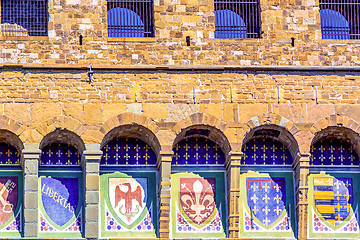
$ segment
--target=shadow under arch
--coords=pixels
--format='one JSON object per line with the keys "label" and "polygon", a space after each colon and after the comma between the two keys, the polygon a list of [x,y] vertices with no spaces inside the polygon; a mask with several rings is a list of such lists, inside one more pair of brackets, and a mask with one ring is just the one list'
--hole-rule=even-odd
{"label": "shadow under arch", "polygon": [[329,140],[333,139],[343,141],[349,143],[355,150],[358,156],[360,156],[360,136],[358,133],[351,129],[343,126],[329,126],[315,133],[314,137],[311,143],[311,146],[321,140]]}
{"label": "shadow under arch", "polygon": [[226,160],[229,155],[230,155],[231,151],[231,146],[227,138],[223,132],[215,127],[207,125],[193,125],[191,126],[186,127],[188,128],[181,129],[181,130],[176,137],[173,144],[172,148],[174,148],[179,141],[184,140],[188,138],[195,137],[204,138],[210,140],[218,145],[221,149],[224,154]]}
{"label": "shadow under arch", "polygon": [[153,132],[144,126],[133,123],[134,124],[128,124],[119,126],[114,128],[107,133],[104,137],[101,143],[100,148],[101,149],[107,144],[111,141],[120,138],[135,138],[143,141],[149,145],[155,153],[157,157],[158,156],[160,152],[161,148],[159,140]]}
{"label": "shadow under arch", "polygon": [[6,143],[14,147],[21,153],[23,149],[24,148],[23,143],[19,137],[15,134],[14,133],[7,130],[1,129],[0,130],[0,142],[2,143]]}
{"label": "shadow under arch", "polygon": [[85,149],[85,145],[83,141],[80,136],[79,136],[75,133],[65,129],[57,129],[44,136],[44,137],[40,143],[39,148],[41,149],[48,145],[55,143],[59,143],[68,144],[75,147],[79,152],[81,155]]}
{"label": "shadow under arch", "polygon": [[294,162],[299,152],[299,147],[297,142],[293,135],[285,128],[274,124],[265,124],[267,125],[263,125],[252,128],[248,133],[246,133],[244,137],[242,146],[244,147],[246,143],[255,138],[260,138],[264,137],[273,139],[280,142],[281,143],[289,150],[292,157],[293,162]]}

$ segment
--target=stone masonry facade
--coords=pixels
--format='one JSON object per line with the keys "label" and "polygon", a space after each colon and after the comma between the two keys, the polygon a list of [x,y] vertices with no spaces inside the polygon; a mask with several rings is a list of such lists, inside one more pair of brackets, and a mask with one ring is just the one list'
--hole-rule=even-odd
{"label": "stone masonry facade", "polygon": [[[159,239],[170,239],[171,163],[174,143],[183,137],[185,129],[208,129],[214,132],[214,141],[221,146],[226,157],[226,168],[228,179],[228,228],[227,232],[228,238],[239,238],[239,180],[244,139],[255,128],[283,129],[295,141],[284,143],[295,157],[294,161],[297,226],[298,239],[307,239],[308,180],[310,148],[315,138],[338,128],[337,135],[347,139],[360,154],[360,107],[359,40],[321,40],[319,0],[261,0],[261,26],[263,33],[261,39],[215,39],[214,4],[212,0],[154,0],[155,38],[107,38],[107,16],[105,0],[49,0],[49,24],[47,37],[12,36],[0,36],[0,139],[15,146],[22,154],[22,165],[24,180],[24,238],[37,238],[38,220],[38,168],[41,149],[51,136],[65,143],[82,145],[82,170],[84,174],[85,227],[84,238],[98,238],[100,181],[99,174],[99,163],[102,155],[101,148],[111,132],[119,127],[126,128],[130,135],[147,140],[147,130],[156,139],[152,145],[157,156],[157,165],[160,176],[159,189]],[[88,75],[90,63],[94,72],[90,80]],[[187,35],[191,38],[190,46],[185,45]],[[83,45],[79,45],[79,35],[84,36]],[[59,136],[55,135],[60,131],[70,132]],[[294,46],[291,45],[291,38],[295,38]],[[146,130],[139,134],[139,128]]]}

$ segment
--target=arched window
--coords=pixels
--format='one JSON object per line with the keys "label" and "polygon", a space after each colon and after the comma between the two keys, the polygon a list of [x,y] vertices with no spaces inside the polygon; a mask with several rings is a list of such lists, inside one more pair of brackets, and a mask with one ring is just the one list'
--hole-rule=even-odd
{"label": "arched window", "polygon": [[223,0],[214,0],[215,8],[215,38],[260,38],[261,36],[260,6],[259,0],[243,1],[244,0],[231,1],[231,2]]}
{"label": "arched window", "polygon": [[311,152],[310,165],[315,166],[323,165],[327,166],[332,165],[332,166],[336,165],[359,166],[359,158],[357,154],[353,148],[348,142],[342,140],[332,139],[330,140],[321,140],[315,143],[311,147]]}
{"label": "arched window", "polygon": [[244,165],[287,165],[291,166],[292,162],[292,157],[289,151],[283,144],[276,140],[268,138],[254,138],[248,142],[244,147],[244,154],[245,156],[243,162]]}
{"label": "arched window", "polygon": [[156,156],[154,152],[150,147],[150,146],[143,141],[139,139],[133,138],[120,138],[110,142],[103,147],[103,155],[101,161],[101,165],[105,167],[111,165],[126,165],[133,166],[140,165],[151,166],[155,166],[156,162]]}
{"label": "arched window", "polygon": [[60,143],[54,143],[46,146],[42,149],[41,160],[40,164],[43,166],[79,166],[81,161],[81,157],[79,152],[75,147],[68,144]]}
{"label": "arched window", "polygon": [[241,17],[241,16],[234,12],[230,10],[217,10],[215,13],[215,38],[247,38],[247,32],[246,25],[244,21]]}
{"label": "arched window", "polygon": [[1,0],[1,32],[6,36],[48,36],[48,0]]}
{"label": "arched window", "polygon": [[[225,198],[226,194],[225,173],[225,157],[223,152],[218,144],[209,139],[200,137],[188,137],[178,142],[173,149],[171,185],[172,201],[171,199],[173,224],[172,237],[175,238],[181,237],[192,238],[220,238],[225,237],[226,225],[226,203]],[[199,212],[193,211],[194,208],[205,209]]]}
{"label": "arched window", "polygon": [[[360,201],[360,195],[359,186],[360,182],[359,159],[356,149],[358,139],[352,139],[350,134],[346,136],[345,132],[350,130],[343,128],[327,128],[316,135],[311,147],[310,166],[310,174],[308,178],[308,183],[309,187],[308,196],[309,208],[308,206],[309,232],[310,238],[341,238],[345,235],[349,238],[359,238],[358,208]],[[353,131],[352,136],[358,136]]]}
{"label": "arched window", "polygon": [[[21,207],[23,204],[23,176],[20,164],[21,159],[19,150],[10,144],[6,142],[2,142],[0,145],[0,194],[0,217],[0,226],[1,230],[0,237],[7,238],[7,237],[16,238],[21,238],[22,228],[22,211]],[[14,134],[6,133],[4,134],[9,134],[14,136],[11,137],[17,138]],[[1,131],[1,135],[5,132]]]}
{"label": "arched window", "polygon": [[359,14],[360,6],[357,0],[346,0],[342,1],[324,0],[319,0],[320,10],[322,39],[360,39],[360,21]]}
{"label": "arched window", "polygon": [[157,171],[156,166],[157,158],[153,149],[145,142],[138,138],[124,137],[120,137],[110,141],[102,147],[103,154],[100,167],[101,173],[101,223],[102,221],[101,232],[103,237],[132,237],[141,238],[156,237],[157,227],[157,206],[156,202],[157,186]]}
{"label": "arched window", "polygon": [[108,37],[154,37],[154,31],[153,4],[153,0],[133,0],[127,1],[113,0],[109,0],[107,5],[108,9],[107,13],[108,19]]}
{"label": "arched window", "polygon": [[[241,196],[240,219],[240,237],[258,237],[264,235],[275,238],[280,237],[295,238],[296,236],[294,189],[293,158],[288,148],[279,140],[285,138],[280,136],[280,131],[269,129],[258,129],[247,134],[253,136],[247,137],[242,151],[244,155],[241,162],[240,191]],[[281,129],[283,133],[287,131]]]}
{"label": "arched window", "polygon": [[79,238],[83,237],[83,231],[84,227],[83,216],[84,207],[83,202],[83,175],[81,167],[81,151],[84,147],[71,144],[74,138],[78,138],[75,134],[66,131],[56,130],[45,137],[40,145],[41,149],[39,175],[39,237],[54,237],[59,236],[59,233],[69,238]]}
{"label": "arched window", "polygon": [[321,22],[322,38],[325,39],[350,39],[350,29],[349,24],[345,17],[340,13],[336,11],[328,9],[322,9],[321,11],[320,9]]}

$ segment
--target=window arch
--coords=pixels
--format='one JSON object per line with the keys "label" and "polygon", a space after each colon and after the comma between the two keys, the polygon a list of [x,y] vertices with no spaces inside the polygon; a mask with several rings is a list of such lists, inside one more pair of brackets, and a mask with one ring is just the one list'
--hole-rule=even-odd
{"label": "window arch", "polygon": [[293,157],[287,146],[295,146],[294,139],[286,129],[273,125],[258,127],[252,130],[245,136],[242,151],[244,155],[241,162],[240,175],[240,193],[241,197],[240,218],[240,237],[253,237],[265,234],[270,237],[283,237],[296,238],[294,183],[293,162]]}
{"label": "window arch", "polygon": [[[213,134],[205,127],[199,126],[199,129],[187,129],[179,134],[181,140],[175,141],[173,148],[171,186],[172,199],[171,200],[172,209],[177,209],[171,213],[174,223],[172,227],[173,238],[183,237],[190,238],[202,238],[206,237],[217,238],[224,238],[226,229],[226,194],[227,192],[225,180],[225,156],[219,144],[211,140],[216,136],[221,139],[217,133]],[[193,214],[192,210],[197,204],[205,209],[200,213]],[[208,136],[212,135],[212,139]]]}
{"label": "window arch", "polygon": [[48,0],[1,0],[1,30],[4,35],[11,36],[48,36]]}
{"label": "window arch", "polygon": [[360,20],[358,12],[359,12],[360,8],[358,1],[354,0],[335,1],[329,0],[320,0],[319,4],[320,6],[321,27],[322,35],[323,39],[360,39]]}
{"label": "window arch", "polygon": [[84,211],[83,174],[81,167],[81,160],[84,144],[79,136],[74,133],[67,130],[56,129],[56,130],[46,135],[43,139],[40,144],[41,153],[40,158],[40,163],[38,175],[39,187],[38,195],[39,201],[39,237],[55,237],[59,231],[66,231],[67,237],[74,238],[83,237],[84,223],[83,219]]}
{"label": "window arch", "polygon": [[13,133],[6,130],[0,130],[0,186],[2,201],[0,201],[1,216],[0,221],[0,226],[1,230],[0,237],[5,238],[9,237],[14,238],[21,238],[21,234],[23,231],[22,226],[23,198],[23,173],[21,167],[21,152],[23,148],[23,145],[20,139]]}
{"label": "window arch", "polygon": [[153,6],[153,0],[132,0],[128,1],[112,0],[107,0],[108,33],[108,37],[154,37],[154,29]]}
{"label": "window arch", "polygon": [[224,9],[226,10],[219,10],[215,11],[215,38],[247,38],[247,33],[246,24],[244,20],[242,19],[240,15],[230,10]]}
{"label": "window arch", "polygon": [[215,7],[215,38],[260,38],[261,36],[260,4],[258,0],[252,0],[248,1],[240,0],[234,1],[216,0],[214,1]]}
{"label": "window arch", "polygon": [[[102,224],[101,231],[103,237],[136,237],[141,238],[156,237],[157,225],[157,170],[156,166],[157,160],[157,156],[154,150],[148,143],[137,137],[137,134],[152,134],[149,130],[139,126],[128,131],[127,127],[131,128],[131,126],[117,128],[110,132],[105,138],[107,142],[103,145],[102,149],[103,153],[100,164],[101,176],[101,218],[106,219]],[[134,136],[125,137],[129,133]],[[129,203],[129,197],[131,202]]]}
{"label": "window arch", "polygon": [[244,157],[243,162],[244,165],[290,165],[291,167],[292,161],[292,157],[289,150],[283,144],[278,141],[274,139],[263,137],[265,138],[254,138],[245,144],[243,148]]}
{"label": "window arch", "polygon": [[197,165],[201,164],[214,165],[212,164],[220,165],[224,165],[225,161],[225,156],[221,149],[217,144],[210,140],[196,137],[187,138],[182,140],[173,147],[174,155],[172,159],[172,165]]}
{"label": "window arch", "polygon": [[322,9],[320,10],[321,22],[322,38],[325,39],[350,39],[350,29],[349,24],[345,17],[340,13],[336,11],[328,9]]}
{"label": "window arch", "polygon": [[309,225],[314,226],[309,229],[310,236],[317,238],[326,238],[331,236],[333,238],[342,238],[346,233],[349,238],[359,238],[358,228],[357,209],[360,202],[360,193],[359,189],[360,179],[358,149],[359,135],[352,130],[342,127],[329,127],[315,134],[315,135],[310,151],[310,165],[308,181],[309,190],[308,195],[309,207],[308,205],[309,221]]}
{"label": "window arch", "polygon": [[359,158],[357,154],[351,145],[347,142],[342,140],[334,139],[328,140],[321,140],[315,143],[311,146],[311,150],[310,165],[340,165],[352,165],[359,166]]}
{"label": "window arch", "polygon": [[148,144],[141,140],[136,138],[120,138],[113,140],[108,143],[102,148],[103,154],[101,161],[101,166],[112,165],[155,165],[157,160],[155,153]]}
{"label": "window arch", "polygon": [[63,143],[52,143],[42,148],[42,151],[40,159],[40,165],[43,166],[79,166],[81,161],[81,156],[79,150],[75,147],[71,145]]}

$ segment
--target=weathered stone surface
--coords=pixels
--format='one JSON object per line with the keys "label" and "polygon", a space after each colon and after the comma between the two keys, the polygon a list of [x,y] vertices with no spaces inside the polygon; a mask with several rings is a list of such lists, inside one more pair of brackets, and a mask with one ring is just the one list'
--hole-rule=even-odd
{"label": "weathered stone surface", "polygon": [[99,179],[100,179],[98,174],[87,174],[86,177],[86,190],[89,191],[99,191],[99,187],[100,183]]}
{"label": "weathered stone surface", "polygon": [[308,105],[307,106],[307,121],[305,122],[314,123],[320,121],[320,120],[329,115],[334,113],[335,111],[335,107],[336,106],[327,104],[325,105],[314,105],[310,104]]}
{"label": "weathered stone surface", "polygon": [[268,112],[268,105],[264,104],[245,104],[243,105],[239,105],[239,109],[238,109],[240,117],[240,122],[246,122],[248,121],[252,118],[256,116],[259,116],[263,114]]}

